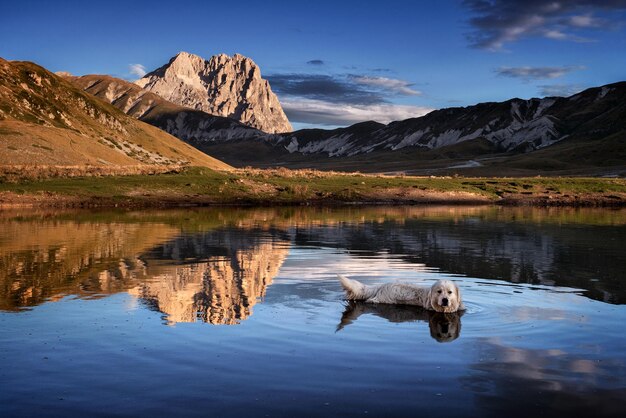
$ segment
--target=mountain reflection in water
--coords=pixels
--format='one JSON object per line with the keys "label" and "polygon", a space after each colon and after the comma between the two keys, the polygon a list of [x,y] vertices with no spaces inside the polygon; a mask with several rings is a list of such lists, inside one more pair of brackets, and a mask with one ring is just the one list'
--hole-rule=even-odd
{"label": "mountain reflection in water", "polygon": [[[626,212],[622,210],[467,207],[381,207],[336,209],[278,208],[252,209],[218,208],[188,210],[97,213],[32,213],[27,216],[5,212],[0,220],[0,310],[18,310],[71,295],[84,298],[97,298],[125,291],[166,315],[168,323],[202,321],[214,324],[234,324],[249,317],[255,304],[265,293],[285,261],[291,248],[315,245],[337,249],[356,261],[382,257],[399,263],[400,268],[422,265],[432,270],[481,278],[582,289],[587,297],[615,304],[626,304],[626,291],[620,282],[626,269],[626,257],[620,244],[626,242]],[[368,312],[389,319],[399,313],[357,305],[345,317],[352,318]],[[454,339],[460,330],[460,321],[448,321]],[[423,314],[412,319],[438,323],[442,322]]]}
{"label": "mountain reflection in water", "polygon": [[125,291],[137,297],[148,306],[166,314],[168,323],[202,321],[214,324],[234,324],[250,315],[252,306],[265,294],[266,288],[278,271],[288,251],[288,242],[278,237],[241,233],[236,230],[218,230],[199,233],[185,234],[167,225],[113,223],[39,222],[9,222],[4,231],[18,240],[6,240],[11,251],[3,250],[0,255],[1,309],[13,310],[59,299],[67,295],[94,298]]}
{"label": "mountain reflection in water", "polygon": [[278,272],[288,252],[288,241],[270,236],[241,234],[236,231],[218,231],[209,233],[186,235],[171,241],[150,252],[143,259],[147,259],[145,273],[150,278],[128,291],[150,306],[166,314],[169,323],[201,321],[213,324],[235,324],[251,315],[253,306],[259,298],[263,297],[273,278]]}

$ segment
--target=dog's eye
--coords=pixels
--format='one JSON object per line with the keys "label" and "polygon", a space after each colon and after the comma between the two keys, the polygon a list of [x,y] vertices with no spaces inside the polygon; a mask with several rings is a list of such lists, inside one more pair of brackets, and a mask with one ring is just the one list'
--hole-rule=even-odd
{"label": "dog's eye", "polygon": [[448,291],[448,294],[452,294],[453,292],[452,291]]}
{"label": "dog's eye", "polygon": [[437,293],[441,294],[442,292],[442,290],[438,290]]}

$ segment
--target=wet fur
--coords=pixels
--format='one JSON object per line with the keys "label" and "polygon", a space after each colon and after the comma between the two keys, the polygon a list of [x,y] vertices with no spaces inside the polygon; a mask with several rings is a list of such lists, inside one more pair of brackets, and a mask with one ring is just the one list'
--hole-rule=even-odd
{"label": "wet fur", "polygon": [[[465,309],[458,286],[453,282],[449,280],[440,280],[434,283],[430,288],[401,283],[391,283],[375,286],[369,286],[355,280],[340,275],[338,276],[342,286],[346,292],[346,299],[361,301],[372,303],[391,304],[398,304],[419,306],[428,310],[439,312],[450,313]],[[444,298],[447,299],[447,304],[444,303]]]}

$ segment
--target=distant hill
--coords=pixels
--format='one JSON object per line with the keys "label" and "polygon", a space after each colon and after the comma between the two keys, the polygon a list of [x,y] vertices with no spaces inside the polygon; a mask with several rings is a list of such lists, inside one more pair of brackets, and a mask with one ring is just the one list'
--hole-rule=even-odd
{"label": "distant hill", "polygon": [[203,153],[161,130],[128,116],[113,106],[81,90],[62,78],[33,63],[9,61],[0,58],[0,159],[0,165],[83,165],[116,167],[146,165],[158,166],[185,165],[204,166],[215,169],[230,169],[228,165]]}
{"label": "distant hill", "polygon": [[346,128],[329,131],[298,131],[284,137],[283,143],[292,152],[307,154],[324,153],[330,156],[350,156],[383,150],[394,151],[414,147],[436,149],[476,139],[485,139],[497,151],[528,152],[547,147],[563,140],[584,139],[592,141],[601,140],[617,133],[626,133],[626,81],[586,90],[567,98],[556,97],[536,98],[528,100],[514,99],[503,102],[480,103],[474,106],[440,109],[419,117],[383,125],[372,122],[356,124]]}

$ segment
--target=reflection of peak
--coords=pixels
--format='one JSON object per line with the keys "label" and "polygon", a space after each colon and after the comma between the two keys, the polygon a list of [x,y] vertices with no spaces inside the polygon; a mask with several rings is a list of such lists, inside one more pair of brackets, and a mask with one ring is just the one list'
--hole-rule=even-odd
{"label": "reflection of peak", "polygon": [[153,268],[148,267],[148,274],[154,278],[131,290],[132,294],[141,298],[149,305],[168,315],[169,323],[201,321],[216,324],[235,324],[251,315],[251,309],[258,299],[264,296],[267,287],[278,272],[288,252],[288,248],[283,241],[264,242],[245,248],[234,249],[231,255],[223,257],[211,256],[204,262],[178,266],[157,266]]}

